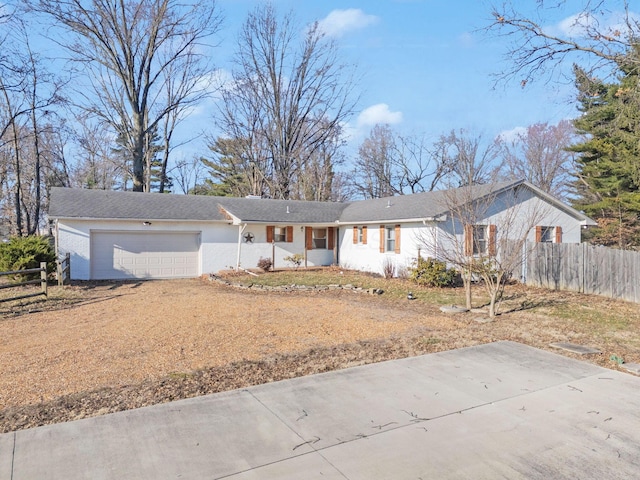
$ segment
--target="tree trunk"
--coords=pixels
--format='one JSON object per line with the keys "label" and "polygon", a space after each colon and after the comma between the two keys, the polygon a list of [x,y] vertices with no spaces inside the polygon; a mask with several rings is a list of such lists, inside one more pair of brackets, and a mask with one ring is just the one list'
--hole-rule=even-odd
{"label": "tree trunk", "polygon": [[134,114],[135,134],[133,138],[134,142],[132,154],[132,168],[133,192],[141,192],[145,191],[145,185],[144,172],[145,160],[144,155],[145,135],[142,117],[140,114]]}
{"label": "tree trunk", "polygon": [[32,104],[31,113],[31,117],[34,140],[34,153],[35,157],[34,174],[34,210],[34,220],[30,226],[29,224],[28,235],[33,235],[37,233],[40,219],[41,203],[41,155],[39,146],[39,134],[36,114],[35,95],[35,91],[33,91],[34,104]]}
{"label": "tree trunk", "polygon": [[18,138],[18,134],[15,123],[15,118],[12,122],[12,130],[13,136],[12,140],[14,147],[14,158],[15,162],[14,166],[15,170],[15,185],[14,200],[16,228],[16,236],[23,236],[23,227],[21,203],[21,166],[19,149]]}
{"label": "tree trunk", "polygon": [[470,270],[465,270],[462,276],[463,278],[463,283],[465,290],[465,307],[470,310],[472,307],[472,288],[471,290],[472,282],[472,276]]}

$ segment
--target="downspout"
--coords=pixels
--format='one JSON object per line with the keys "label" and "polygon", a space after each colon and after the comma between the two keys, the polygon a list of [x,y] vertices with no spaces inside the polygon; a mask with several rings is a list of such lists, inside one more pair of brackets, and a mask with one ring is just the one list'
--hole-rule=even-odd
{"label": "downspout", "polygon": [[247,226],[246,222],[245,224],[239,225],[238,241],[237,254],[236,271],[237,273],[240,269],[241,255],[242,235]]}
{"label": "downspout", "polygon": [[60,257],[59,256],[59,228],[58,221],[57,217],[54,221],[54,247],[56,258]]}
{"label": "downspout", "polygon": [[440,230],[439,226],[435,225],[431,225],[435,230],[434,238],[435,236],[434,244],[435,242],[434,249],[434,258],[439,261],[440,260],[438,255],[439,239],[439,230]]}

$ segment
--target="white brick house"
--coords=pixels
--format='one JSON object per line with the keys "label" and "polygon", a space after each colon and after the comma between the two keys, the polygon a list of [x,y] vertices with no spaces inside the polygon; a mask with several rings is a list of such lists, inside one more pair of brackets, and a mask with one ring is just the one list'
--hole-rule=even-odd
{"label": "white brick house", "polygon": [[[390,262],[399,268],[409,266],[418,255],[438,257],[438,248],[445,248],[444,239],[466,234],[451,219],[444,200],[447,192],[431,192],[387,198],[340,203],[160,194],[77,189],[52,188],[48,218],[53,222],[58,255],[70,253],[72,278],[80,280],[105,279],[193,277],[232,268],[255,268],[261,257],[273,259],[276,268],[289,266],[283,258],[295,254],[303,255],[307,266],[339,264],[345,268],[381,273],[385,263]],[[545,209],[539,223],[530,231],[531,241],[580,242],[581,229],[595,223],[589,218],[524,181],[517,181],[491,186],[478,186],[471,189],[473,201],[491,198],[492,203],[484,218],[478,218],[475,234],[483,233],[489,249],[498,219],[515,206],[500,200],[510,192],[518,191],[518,207]],[[435,242],[425,242],[424,238],[433,238]]]}

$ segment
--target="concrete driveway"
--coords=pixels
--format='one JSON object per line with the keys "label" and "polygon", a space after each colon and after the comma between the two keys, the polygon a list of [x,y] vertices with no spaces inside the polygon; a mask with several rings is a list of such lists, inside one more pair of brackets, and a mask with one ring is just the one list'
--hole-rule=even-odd
{"label": "concrete driveway", "polygon": [[0,479],[46,479],[302,479],[396,480],[403,479],[627,479],[640,478],[640,377],[602,368],[509,341],[347,369],[73,422],[0,435]]}

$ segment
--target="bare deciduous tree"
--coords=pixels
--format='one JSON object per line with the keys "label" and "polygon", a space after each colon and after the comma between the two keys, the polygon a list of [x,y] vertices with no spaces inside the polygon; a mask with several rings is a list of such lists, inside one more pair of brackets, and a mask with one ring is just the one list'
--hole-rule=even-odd
{"label": "bare deciduous tree", "polygon": [[389,125],[379,125],[374,126],[369,135],[360,145],[352,176],[354,189],[358,195],[366,199],[371,198],[379,198],[396,195],[402,193],[397,180],[393,166],[393,157],[395,153],[395,137]]}
{"label": "bare deciduous tree", "polygon": [[428,147],[424,134],[420,136],[412,135],[405,136],[399,135],[396,140],[396,156],[394,160],[400,181],[400,190],[408,189],[408,193],[415,193],[435,190],[441,187],[443,181],[450,172],[452,167],[450,158],[444,155],[438,144]]}
{"label": "bare deciduous tree", "polygon": [[500,164],[499,160],[500,146],[498,141],[494,140],[485,145],[482,135],[474,135],[462,128],[458,131],[453,130],[447,135],[441,136],[437,144],[436,151],[444,158],[443,163],[449,167],[446,176],[446,183],[452,187],[458,187],[494,183],[500,170]]}
{"label": "bare deciduous tree", "polygon": [[[218,30],[220,21],[214,0],[183,2],[174,0],[29,0],[30,7],[51,16],[64,30],[59,41],[69,50],[73,60],[79,63],[89,80],[89,92],[79,92],[84,99],[81,107],[109,126],[116,132],[132,161],[133,191],[149,191],[150,185],[145,180],[145,158],[149,157],[146,151],[163,119],[199,99],[203,93],[199,80],[209,75],[211,67],[203,52],[203,42]],[[177,82],[167,89],[168,81]],[[176,70],[182,73],[176,77]]]}
{"label": "bare deciduous tree", "polygon": [[443,148],[441,143],[431,146],[427,145],[425,137],[416,135],[401,135],[394,132],[389,125],[375,125],[368,136],[362,143],[351,176],[352,189],[356,195],[366,198],[376,198],[435,190],[441,186],[443,181],[452,171],[453,164],[447,149]]}
{"label": "bare deciduous tree", "polygon": [[[20,17],[14,15],[11,19],[3,45],[4,51],[11,63],[1,62],[0,81],[0,118],[2,118],[2,129],[0,133],[3,167],[3,189],[11,198],[11,202],[1,199],[4,215],[3,221],[12,225],[12,233],[19,235],[31,235],[40,231],[44,218],[44,204],[46,200],[43,190],[47,188],[44,183],[52,166],[52,155],[44,148],[49,145],[43,143],[45,135],[50,128],[55,115],[52,109],[64,102],[59,93],[61,86],[58,78],[46,70],[38,54],[32,49],[28,33],[28,27]],[[13,208],[9,208],[9,202]]]}
{"label": "bare deciduous tree", "polygon": [[131,176],[126,164],[116,151],[111,148],[110,133],[103,125],[92,122],[82,115],[76,118],[78,130],[76,141],[80,153],[78,161],[72,174],[72,182],[74,187],[107,190],[125,189],[125,185]]}
{"label": "bare deciduous tree", "polygon": [[297,192],[295,196],[296,199],[312,201],[339,201],[345,197],[345,192],[341,192],[340,182],[336,182],[336,168],[344,163],[344,157],[340,149],[343,143],[341,139],[341,130],[337,129],[333,140],[327,139],[327,141],[308,158],[306,167],[299,174],[295,185]]}
{"label": "bare deciduous tree", "polygon": [[245,151],[239,156],[252,165],[258,166],[268,164],[270,172],[263,175],[268,188],[267,194],[274,198],[290,198],[295,180],[304,169],[311,158],[333,141],[342,124],[352,113],[356,100],[353,94],[354,81],[351,68],[339,62],[337,45],[323,34],[317,22],[307,27],[299,44],[297,38],[301,30],[290,13],[280,18],[271,4],[258,7],[249,15],[239,35],[232,83],[223,88],[221,107],[216,120],[227,138],[241,140]]}
{"label": "bare deciduous tree", "polygon": [[576,134],[571,121],[564,120],[555,125],[550,125],[546,123],[537,123],[526,128],[524,132],[517,134],[516,138],[510,141],[501,140],[503,151],[503,163],[506,175],[510,178],[525,179],[544,191],[560,198],[567,198],[574,175],[574,154],[566,149],[574,142]]}
{"label": "bare deciduous tree", "polygon": [[[523,87],[532,80],[551,78],[565,62],[584,64],[585,71],[592,72],[598,69],[611,67],[612,72],[629,61],[628,53],[640,37],[640,20],[629,8],[629,2],[625,0],[583,2],[583,8],[577,12],[566,10],[562,7],[573,5],[563,1],[551,1],[539,0],[534,14],[528,15],[521,13],[524,3],[520,2],[515,7],[515,2],[508,1],[492,8],[493,21],[486,27],[486,31],[508,38],[511,46],[505,54],[505,58],[510,66],[498,74],[498,79],[504,81],[518,79]],[[552,12],[556,14],[567,12],[563,30],[551,28],[545,23],[544,15]],[[638,62],[637,58],[631,61]]]}
{"label": "bare deciduous tree", "polygon": [[188,160],[186,159],[178,161],[174,170],[175,172],[176,184],[183,194],[198,194],[197,190],[204,175],[204,167],[201,161],[201,158],[195,156]]}

